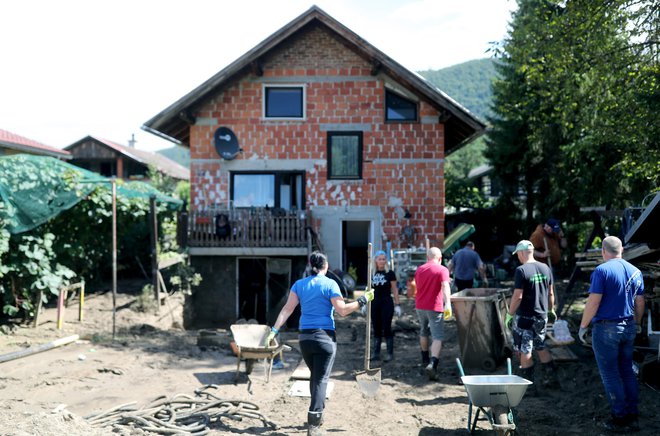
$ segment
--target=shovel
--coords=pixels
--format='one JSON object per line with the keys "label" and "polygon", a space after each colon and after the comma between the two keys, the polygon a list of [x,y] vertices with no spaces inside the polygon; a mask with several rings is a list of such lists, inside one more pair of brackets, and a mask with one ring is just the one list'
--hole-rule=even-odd
{"label": "shovel", "polygon": [[[380,386],[381,378],[381,372],[380,368],[374,369],[370,369],[370,353],[371,307],[371,302],[367,302],[366,332],[365,368],[365,370],[356,373],[356,379],[359,389],[365,397],[371,397],[375,396]],[[371,289],[372,267],[372,245],[370,242],[368,246],[367,291]]]}

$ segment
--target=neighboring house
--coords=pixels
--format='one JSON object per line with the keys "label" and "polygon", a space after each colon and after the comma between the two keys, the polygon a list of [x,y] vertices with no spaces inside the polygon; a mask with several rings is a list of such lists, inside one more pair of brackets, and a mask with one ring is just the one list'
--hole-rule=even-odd
{"label": "neighboring house", "polygon": [[133,139],[128,142],[132,145],[126,146],[110,141],[92,136],[88,136],[64,148],[72,155],[70,163],[77,166],[100,174],[107,177],[115,176],[122,179],[133,180],[141,180],[146,179],[149,166],[153,166],[164,174],[178,180],[190,180],[190,173],[188,169],[162,155],[135,148]]}
{"label": "neighboring house", "polygon": [[191,208],[189,218],[189,244],[192,265],[205,277],[192,299],[198,324],[228,324],[240,317],[256,318],[261,322],[273,322],[292,282],[302,275],[310,247],[321,247],[327,254],[332,268],[357,271],[358,283],[366,283],[367,245],[371,241],[377,250],[390,240],[394,246],[419,245],[428,237],[433,245],[441,245],[444,237],[444,157],[484,132],[484,124],[449,97],[414,72],[410,72],[317,7],[313,7],[143,125],[143,129],[191,148]]}
{"label": "neighboring house", "polygon": [[63,150],[43,144],[31,139],[24,137],[2,129],[0,129],[0,156],[22,153],[48,156],[66,160],[71,158],[71,154],[67,151]]}

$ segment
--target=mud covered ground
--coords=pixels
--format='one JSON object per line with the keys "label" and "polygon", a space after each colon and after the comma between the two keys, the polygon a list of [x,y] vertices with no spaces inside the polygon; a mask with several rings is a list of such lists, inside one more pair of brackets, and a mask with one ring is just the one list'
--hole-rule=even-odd
{"label": "mud covered ground", "polygon": [[[55,309],[47,308],[38,328],[3,326],[0,336],[0,354],[5,354],[74,334],[80,335],[80,340],[65,346],[0,364],[0,435],[131,435],[150,434],[136,427],[93,427],[83,417],[131,402],[143,405],[157,397],[178,394],[194,395],[194,390],[208,384],[217,385],[216,395],[225,399],[248,401],[255,404],[266,418],[279,426],[276,430],[255,419],[221,419],[211,423],[209,434],[304,435],[308,399],[287,395],[292,384],[290,376],[301,360],[294,331],[281,336],[293,349],[285,354],[285,369],[273,371],[270,382],[266,383],[263,366],[258,363],[248,377],[243,364],[236,384],[236,358],[225,340],[217,347],[197,345],[198,332],[181,330],[182,298],[175,296],[160,308],[160,314],[134,311],[139,284],[124,283],[118,296],[116,338],[112,341],[112,297],[109,292],[90,295],[87,299],[84,322],[77,322],[75,304],[67,310],[64,330],[58,331],[55,324]],[[422,373],[417,335],[413,329],[398,328],[395,340],[395,359],[391,362],[373,364],[382,368],[382,384],[375,399],[365,399],[357,387],[354,372],[363,368],[365,318],[357,314],[338,319],[338,353],[332,377],[334,388],[327,403],[324,428],[329,435],[443,435],[466,434],[468,399],[454,362],[459,353],[455,321],[447,323],[439,381],[429,381]],[[520,435],[606,434],[597,424],[608,416],[608,408],[591,349],[571,344],[578,361],[558,363],[561,389],[541,390],[538,396],[526,395],[517,409],[516,421]],[[640,382],[642,435],[660,435],[660,393]],[[413,302],[402,297],[403,316],[400,324],[406,327],[415,325]],[[489,434],[492,430],[488,422],[480,422],[476,434]],[[507,370],[502,363],[494,374],[504,374]]]}

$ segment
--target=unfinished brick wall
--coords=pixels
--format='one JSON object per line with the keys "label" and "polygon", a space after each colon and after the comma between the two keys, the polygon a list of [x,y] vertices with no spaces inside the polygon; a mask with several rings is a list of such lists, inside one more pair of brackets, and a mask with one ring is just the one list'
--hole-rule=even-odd
{"label": "unfinished brick wall", "polygon": [[[205,104],[194,116],[207,121],[191,126],[191,208],[204,209],[217,204],[227,204],[229,197],[229,172],[223,169],[223,162],[214,149],[213,133],[220,126],[230,127],[238,138],[243,152],[236,159],[260,161],[267,160],[314,160],[313,169],[306,172],[306,206],[312,210],[316,206],[379,206],[383,216],[383,231],[389,240],[398,242],[403,225],[415,226],[418,246],[426,236],[434,243],[442,243],[444,228],[444,125],[439,123],[385,123],[385,83],[388,79],[381,74],[372,77],[370,64],[344,45],[333,35],[322,28],[314,27],[287,41],[262,60],[262,77],[248,72]],[[350,124],[370,127],[363,130],[363,179],[356,181],[327,181],[327,124]],[[263,87],[271,79],[275,83],[306,84],[306,120],[278,121],[264,119],[262,115]],[[422,101],[419,106],[419,119],[428,120],[439,115],[435,108]],[[403,219],[403,209],[409,210],[413,218]]]}

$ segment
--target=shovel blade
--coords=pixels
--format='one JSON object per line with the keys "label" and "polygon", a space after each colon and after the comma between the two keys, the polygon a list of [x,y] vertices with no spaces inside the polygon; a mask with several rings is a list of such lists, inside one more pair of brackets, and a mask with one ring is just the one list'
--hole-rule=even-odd
{"label": "shovel blade", "polygon": [[365,397],[374,397],[379,389],[381,381],[381,369],[369,369],[356,373],[356,379],[357,383],[360,390]]}

